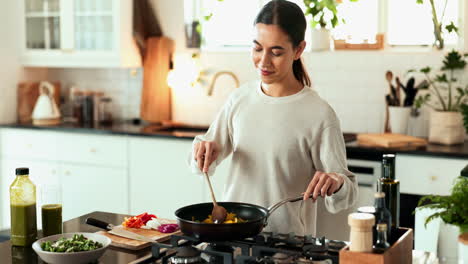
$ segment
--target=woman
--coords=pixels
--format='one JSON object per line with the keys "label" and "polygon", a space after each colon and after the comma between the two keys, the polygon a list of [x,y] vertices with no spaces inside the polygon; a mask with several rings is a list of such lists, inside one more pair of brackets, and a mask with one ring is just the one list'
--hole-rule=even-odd
{"label": "woman", "polygon": [[205,172],[210,175],[214,174],[215,167],[232,153],[232,163],[225,188],[224,197],[226,201],[251,203],[267,207],[281,200],[303,194],[303,199],[308,200],[312,195],[312,201],[299,202],[285,204],[272,214],[265,230],[285,233],[294,232],[299,235],[316,234],[316,201],[319,196],[324,197],[327,209],[331,212],[336,212],[350,206],[356,200],[357,186],[354,175],[347,170],[344,140],[337,116],[330,106],[311,89],[310,81],[300,58],[306,44],[304,40],[306,22],[303,12],[296,4],[283,0],[273,0],[264,6],[255,19],[255,38],[253,42],[252,58],[261,80],[248,83],[234,91],[205,135],[195,137],[192,154],[190,158],[192,169],[195,173]]}

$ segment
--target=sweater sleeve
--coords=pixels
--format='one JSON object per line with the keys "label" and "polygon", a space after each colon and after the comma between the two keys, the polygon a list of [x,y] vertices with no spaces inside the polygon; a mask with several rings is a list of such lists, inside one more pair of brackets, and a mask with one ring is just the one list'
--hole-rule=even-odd
{"label": "sweater sleeve", "polygon": [[208,171],[208,175],[213,175],[217,166],[232,152],[232,127],[230,118],[232,114],[231,112],[232,110],[232,102],[231,97],[225,104],[217,115],[214,121],[210,126],[206,134],[197,136],[194,139],[190,153],[188,159],[189,166],[190,166],[193,174],[203,175],[201,170],[198,167],[197,163],[195,159],[194,147],[196,143],[203,141],[213,141],[217,143],[220,149],[220,152],[217,158],[210,166]]}
{"label": "sweater sleeve", "polygon": [[339,190],[330,196],[326,196],[325,203],[327,210],[332,213],[336,213],[340,211],[348,208],[356,202],[358,190],[356,177],[353,173],[349,171],[347,167],[345,142],[339,124],[337,123],[323,129],[312,147],[312,157],[315,169],[327,173],[336,173],[344,178],[344,182]]}

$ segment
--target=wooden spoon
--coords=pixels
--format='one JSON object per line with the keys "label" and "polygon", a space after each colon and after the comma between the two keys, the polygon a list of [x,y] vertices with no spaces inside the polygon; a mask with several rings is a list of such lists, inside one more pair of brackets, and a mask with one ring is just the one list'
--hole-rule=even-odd
{"label": "wooden spoon", "polygon": [[211,195],[213,202],[212,218],[214,223],[217,224],[222,224],[226,218],[227,214],[227,210],[223,207],[217,204],[210,180],[210,178],[208,175],[208,173],[204,173],[205,176],[207,180],[211,194]]}

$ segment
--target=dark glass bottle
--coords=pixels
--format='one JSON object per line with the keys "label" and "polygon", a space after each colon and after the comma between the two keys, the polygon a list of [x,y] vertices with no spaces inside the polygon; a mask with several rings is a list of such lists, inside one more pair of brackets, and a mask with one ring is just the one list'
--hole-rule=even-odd
{"label": "dark glass bottle", "polygon": [[[385,197],[385,193],[381,192],[378,192],[374,195],[375,199],[374,203],[375,211],[374,215],[375,217],[375,223],[378,224],[386,224],[388,227],[392,222],[392,217],[391,213],[386,207]],[[390,237],[390,228],[388,228],[387,231],[387,236]],[[377,236],[377,232],[374,232],[374,240],[376,240]]]}
{"label": "dark glass bottle", "polygon": [[387,224],[383,223],[379,223],[376,227],[377,233],[377,237],[376,242],[374,245],[374,252],[379,253],[383,253],[386,249],[390,247],[390,245],[387,240],[387,233],[388,227],[387,229]]}
{"label": "dark glass bottle", "polygon": [[382,175],[380,181],[381,190],[385,195],[385,199],[386,207],[390,212],[392,216],[392,220],[391,225],[388,226],[388,229],[395,229],[399,227],[400,209],[400,198],[399,181],[395,179],[395,154],[384,154],[382,161]]}

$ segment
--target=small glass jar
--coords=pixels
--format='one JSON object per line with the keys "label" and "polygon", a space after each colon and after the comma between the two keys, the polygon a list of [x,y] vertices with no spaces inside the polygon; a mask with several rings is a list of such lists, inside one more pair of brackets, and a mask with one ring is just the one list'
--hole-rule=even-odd
{"label": "small glass jar", "polygon": [[108,126],[112,125],[113,121],[112,114],[112,99],[109,97],[102,97],[101,99],[100,97],[99,108],[99,121],[100,125],[107,126]]}
{"label": "small glass jar", "polygon": [[85,91],[83,94],[83,106],[82,110],[83,114],[83,125],[87,127],[92,127],[94,124],[94,100],[93,95],[94,95],[92,91]]}
{"label": "small glass jar", "polygon": [[83,92],[75,89],[71,92],[72,117],[73,116],[75,122],[80,125],[83,123]]}

